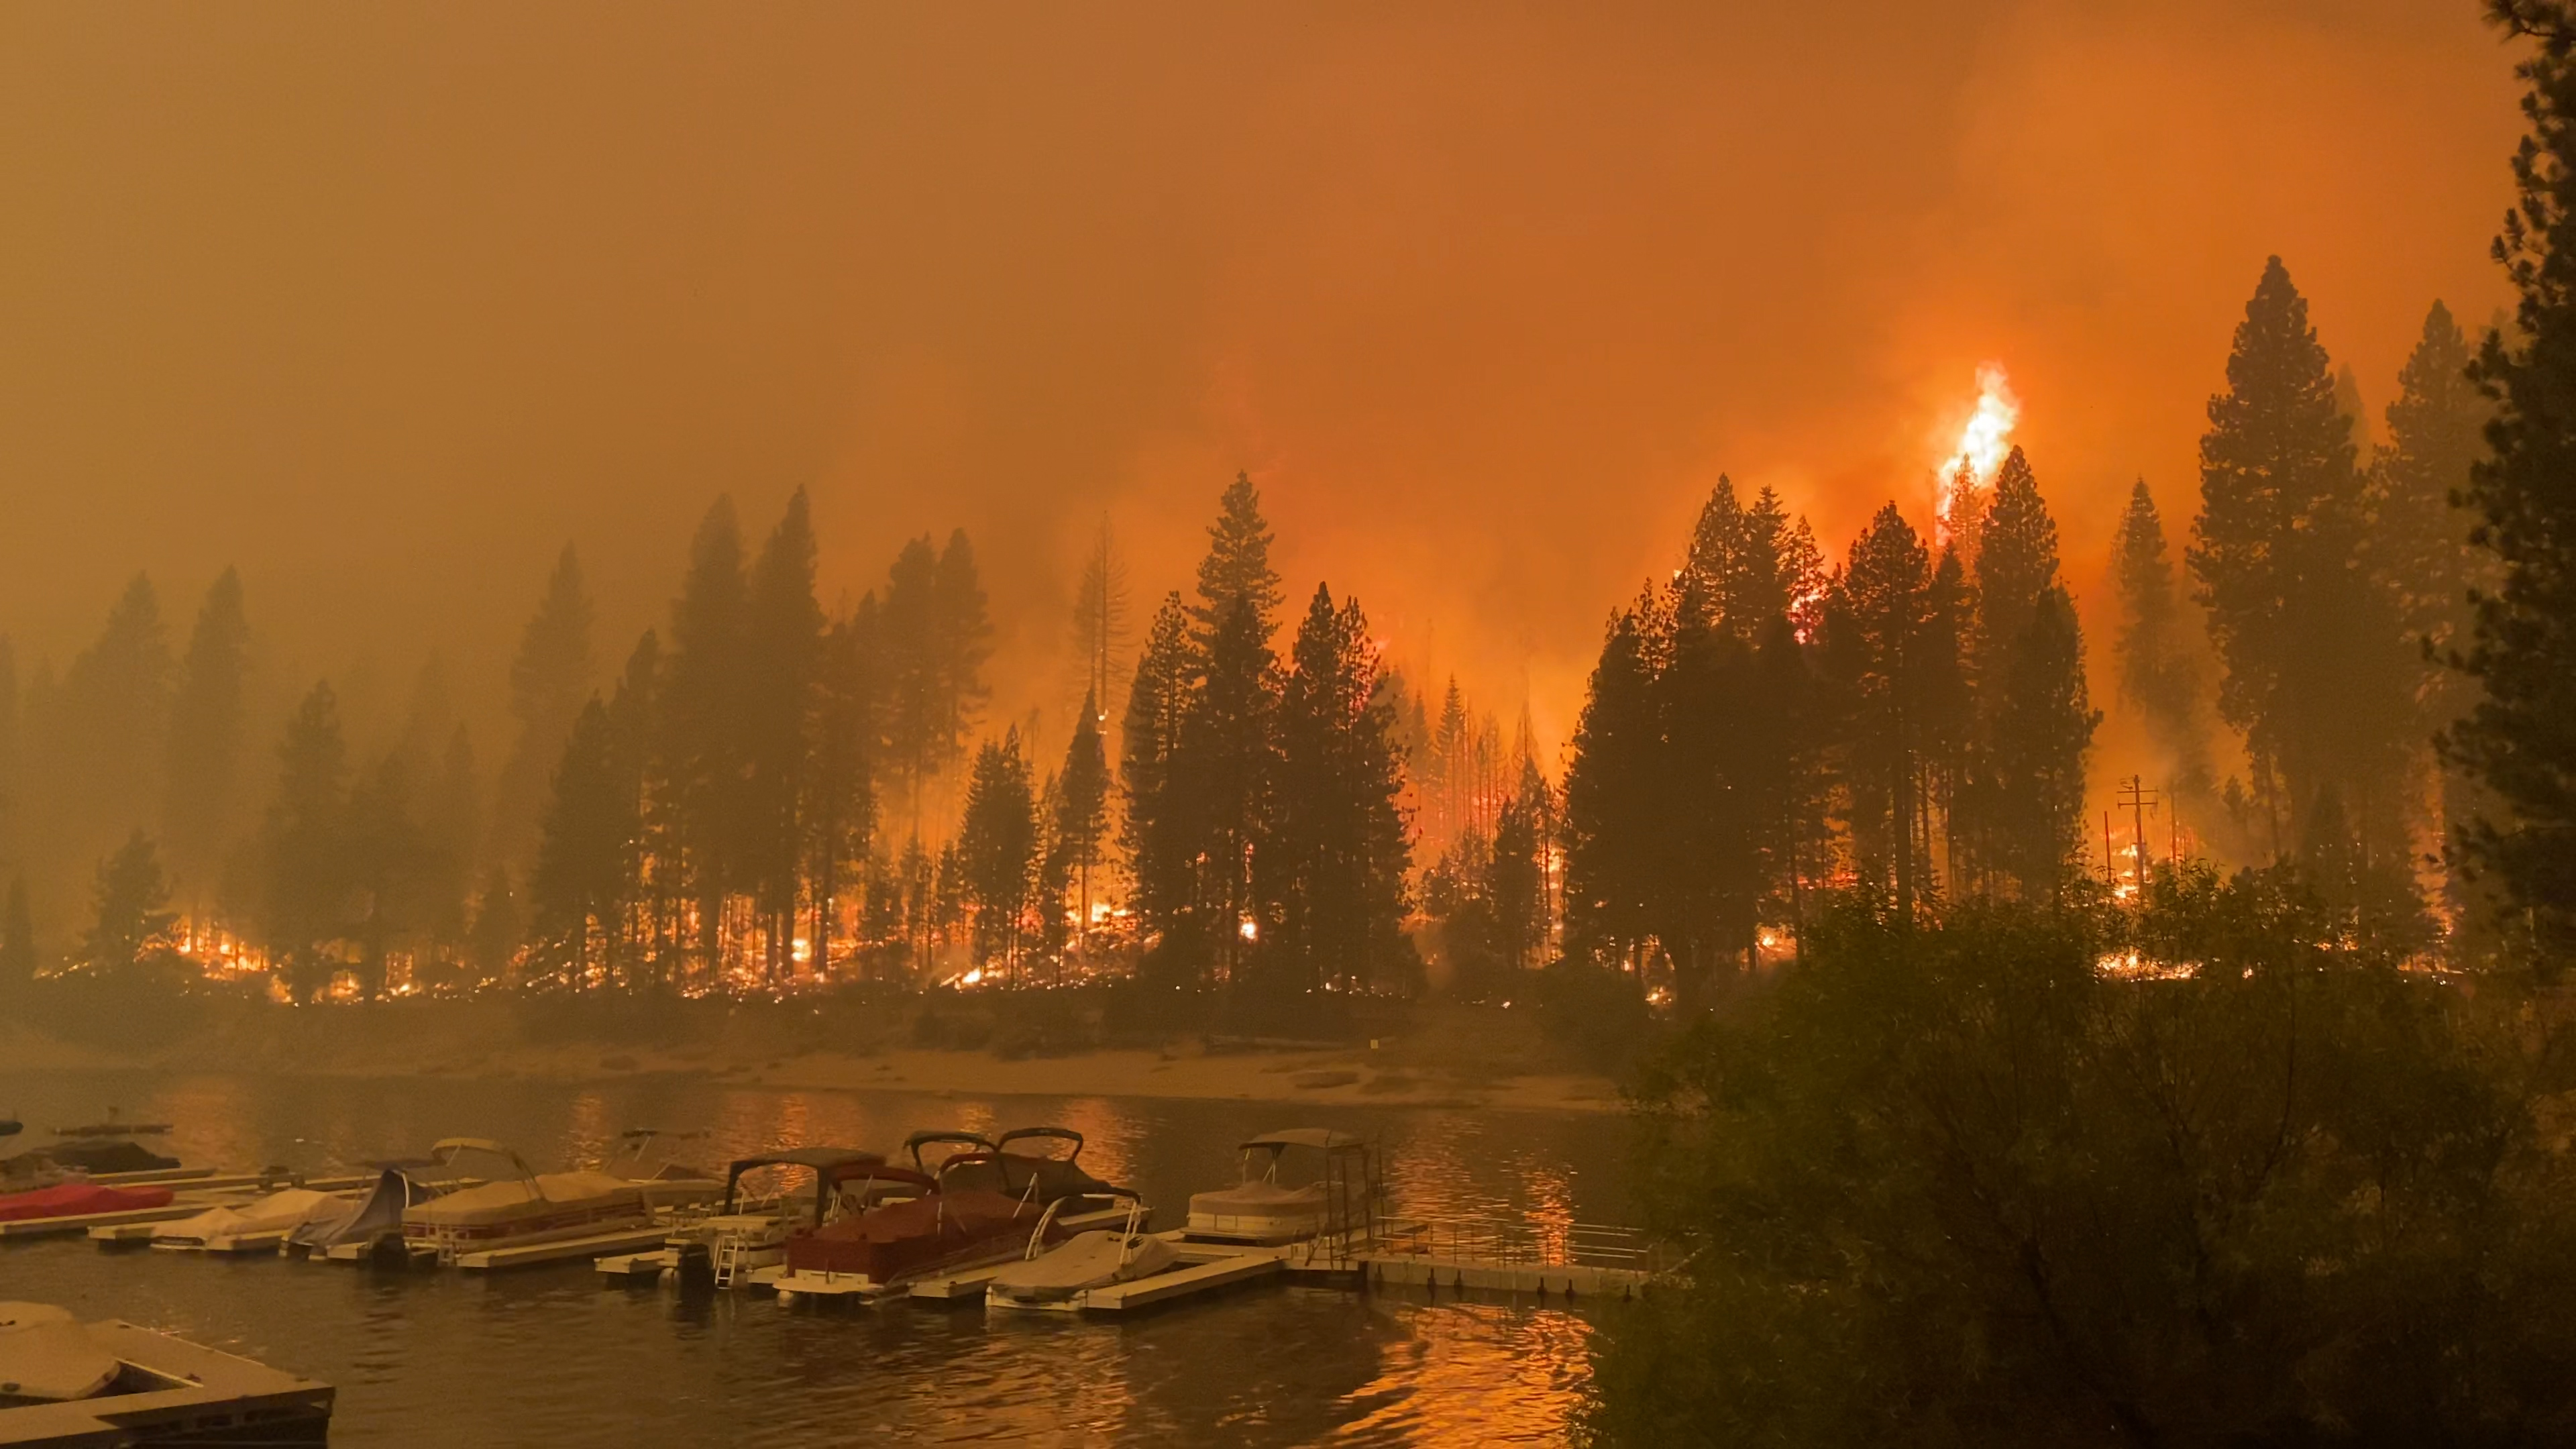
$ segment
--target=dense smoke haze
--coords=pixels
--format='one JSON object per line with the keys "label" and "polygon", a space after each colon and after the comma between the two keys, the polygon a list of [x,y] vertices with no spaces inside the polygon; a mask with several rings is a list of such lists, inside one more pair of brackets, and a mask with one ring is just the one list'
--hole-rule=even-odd
{"label": "dense smoke haze", "polygon": [[[1062,708],[1066,615],[1085,542],[1105,513],[1130,554],[1137,618],[1190,571],[1218,490],[1242,467],[1260,484],[1292,600],[1329,578],[1417,677],[1457,672],[1507,721],[1525,696],[1542,743],[1565,739],[1607,610],[1672,564],[1719,471],[1810,513],[1830,555],[1891,495],[1920,519],[1986,360],[2005,364],[2086,605],[2129,481],[2143,473],[2186,516],[2204,408],[2265,255],[2283,254],[2375,419],[2432,298],[2481,326],[2505,295],[2485,249],[2510,193],[2511,57],[2468,5],[2401,0],[2213,0],[2138,14],[2002,1],[1846,8],[1683,5],[1613,14],[1536,6],[907,10],[891,7],[264,7],[186,11],[20,6],[0,15],[0,629],[60,669],[137,568],[153,574],[175,632],[223,565],[240,566],[269,721],[317,674],[343,676],[354,727],[390,720],[424,657],[442,655],[490,763],[507,655],[560,547],[576,543],[599,602],[602,669],[668,605],[694,519],[730,491],[756,536],[800,484],[813,492],[826,606],[876,585],[903,538],[962,525],[975,538],[998,623],[995,716]],[[2096,773],[2122,769],[2116,712]]]}

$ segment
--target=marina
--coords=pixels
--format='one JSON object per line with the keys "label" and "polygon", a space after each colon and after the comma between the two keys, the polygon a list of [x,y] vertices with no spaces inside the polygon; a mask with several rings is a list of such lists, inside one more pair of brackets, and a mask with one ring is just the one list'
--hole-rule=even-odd
{"label": "marina", "polygon": [[[776,1345],[785,1366],[812,1362],[878,1363],[865,1377],[925,1372],[915,1355],[966,1352],[989,1367],[999,1419],[1043,1439],[1037,1386],[1120,1374],[1092,1356],[1120,1340],[1090,1334],[1143,1335],[1132,1340],[1176,1367],[1202,1362],[1258,1364],[1248,1384],[1327,1383],[1315,1412],[1384,1374],[1402,1384],[1426,1369],[1380,1361],[1371,1345],[1393,1323],[1410,1333],[1471,1334],[1476,1347],[1440,1348],[1502,1368],[1534,1351],[1499,1339],[1562,1322],[1534,1293],[1460,1296],[1444,1267],[1437,1289],[1368,1279],[1361,1271],[1365,1240],[1190,1241],[1192,1200],[1244,1186],[1243,1145],[1282,1119],[1270,1108],[1038,1099],[981,1102],[922,1095],[834,1096],[759,1091],[703,1097],[634,1093],[583,1109],[617,1119],[716,1124],[708,1151],[716,1199],[670,1209],[637,1237],[600,1241],[602,1233],[525,1244],[487,1268],[408,1250],[396,1238],[286,1244],[268,1250],[100,1253],[81,1233],[0,1247],[12,1291],[71,1303],[87,1318],[154,1322],[146,1303],[193,1305],[160,1324],[216,1348],[341,1385],[340,1419],[413,1415],[402,1442],[446,1437],[441,1401],[493,1400],[519,1363],[562,1358],[576,1394],[645,1374],[715,1394],[704,1335]],[[922,1122],[991,1143],[1021,1123],[1056,1123],[1079,1129],[1079,1164],[1094,1183],[1136,1187],[1148,1210],[1142,1233],[1174,1249],[1157,1272],[1092,1286],[1066,1309],[997,1311],[989,1303],[993,1278],[1027,1257],[1030,1218],[997,1258],[921,1275],[869,1312],[829,1311],[854,1295],[816,1295],[781,1303],[773,1292],[784,1265],[741,1265],[731,1289],[716,1288],[710,1224],[726,1216],[725,1185],[735,1161],[806,1153],[798,1144],[764,1146],[723,1126],[739,1110],[748,1120],[802,1123],[809,1141],[879,1145],[829,1149],[826,1162],[863,1165],[856,1181],[834,1178],[879,1203],[915,1185],[890,1178],[870,1188],[863,1162],[872,1158],[903,1172],[914,1168],[907,1142]],[[1462,1135],[1461,1119],[1403,1111],[1329,1119],[1332,1129],[1382,1155],[1380,1235],[1462,1209],[1461,1188],[1506,1197],[1515,1183],[1490,1165],[1520,1161],[1518,1147]],[[341,1163],[419,1152],[421,1143],[472,1124],[546,1174],[553,1162],[600,1160],[620,1151],[621,1132],[564,1136],[563,1118],[529,1113],[547,1093],[478,1084],[452,1110],[368,1084],[369,1135],[334,1141],[328,1157]],[[295,1157],[293,1144],[191,1132],[187,1113],[177,1123],[191,1167],[221,1168],[189,1181],[242,1181],[202,1196],[238,1208],[258,1198],[258,1174],[233,1165]],[[730,1217],[784,1216],[781,1203],[821,1211],[821,1183],[809,1167],[746,1171]],[[784,1429],[805,1405],[892,1428],[872,1407],[805,1389],[747,1406],[730,1388],[731,1412]],[[419,1188],[420,1164],[366,1175],[326,1167],[307,1186],[395,1200]],[[1047,1237],[1123,1232],[1135,1202],[1122,1198],[1058,1211]],[[1255,1389],[1224,1387],[1191,1373],[1151,1392],[1189,1424],[1220,1400]],[[1324,1431],[1305,1409],[1247,1442],[1302,1443]],[[1580,1145],[1548,1119],[1531,1119],[1534,1164]],[[1323,1173],[1305,1148],[1289,1148],[1276,1184],[1291,1193]],[[505,1334],[487,1339],[476,1304],[512,1305]],[[1014,1138],[1014,1153],[1063,1155],[1070,1139]],[[922,1161],[985,1150],[975,1142],[923,1142]],[[392,1345],[435,1340],[442,1357],[435,1369]],[[696,1421],[698,1439],[728,1437],[731,1422]],[[511,1443],[496,1427],[458,1443]],[[484,1181],[506,1175],[496,1163],[469,1165]],[[398,1381],[362,1365],[402,1362]],[[126,1230],[126,1242],[147,1241],[157,1223]],[[1225,1224],[1238,1237],[1267,1237],[1242,1221]],[[378,1432],[352,1428],[350,1443],[378,1442]],[[557,1112],[588,1099],[556,1092]],[[1256,1182],[1267,1178],[1264,1151],[1253,1162]]]}

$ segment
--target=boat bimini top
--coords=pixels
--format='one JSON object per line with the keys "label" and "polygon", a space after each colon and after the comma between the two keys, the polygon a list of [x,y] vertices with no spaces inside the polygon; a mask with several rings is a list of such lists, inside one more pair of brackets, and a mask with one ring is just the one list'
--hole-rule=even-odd
{"label": "boat bimini top", "polygon": [[[1289,1241],[1325,1231],[1335,1206],[1337,1186],[1347,1189],[1366,1177],[1367,1142],[1353,1135],[1322,1128],[1276,1130],[1241,1142],[1240,1181],[1233,1187],[1191,1195],[1187,1230],[1194,1236],[1263,1242]],[[1291,1149],[1311,1150],[1324,1156],[1324,1172],[1317,1179],[1291,1188],[1280,1181],[1281,1163]]]}
{"label": "boat bimini top", "polygon": [[915,1171],[927,1174],[934,1173],[938,1165],[924,1160],[924,1149],[933,1146],[949,1146],[957,1149],[959,1153],[987,1153],[997,1150],[995,1142],[980,1134],[959,1130],[920,1130],[909,1134],[903,1144],[903,1149],[911,1158]]}
{"label": "boat bimini top", "polygon": [[882,1154],[857,1149],[827,1146],[810,1146],[760,1154],[733,1161],[729,1166],[721,1212],[729,1216],[738,1210],[740,1180],[748,1173],[768,1167],[806,1168],[816,1174],[814,1221],[823,1221],[840,1185],[848,1179],[866,1176],[887,1164]]}

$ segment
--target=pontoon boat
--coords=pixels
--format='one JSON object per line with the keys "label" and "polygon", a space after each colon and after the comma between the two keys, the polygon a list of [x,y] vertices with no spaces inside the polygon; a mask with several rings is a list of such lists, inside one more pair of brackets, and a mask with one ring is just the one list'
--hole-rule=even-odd
{"label": "pontoon boat", "polygon": [[[1191,1195],[1186,1235],[1197,1240],[1272,1245],[1291,1242],[1356,1226],[1348,1221],[1374,1199],[1375,1189],[1366,1142],[1350,1134],[1312,1128],[1275,1131],[1242,1142],[1240,1180],[1234,1187]],[[1282,1181],[1283,1161],[1292,1149],[1319,1154],[1318,1176],[1293,1188]]]}
{"label": "pontoon boat", "polygon": [[[677,1230],[666,1244],[666,1267],[686,1273],[703,1262],[719,1287],[735,1287],[750,1271],[782,1262],[789,1237],[881,1204],[888,1195],[910,1196],[918,1192],[911,1184],[879,1183],[876,1175],[887,1165],[881,1153],[825,1146],[789,1149],[738,1159],[729,1165],[722,1204],[714,1214]],[[761,1182],[776,1176],[772,1169],[811,1171],[814,1180],[811,1193],[746,1190],[744,1178],[759,1173]]]}
{"label": "pontoon boat", "polygon": [[524,1245],[650,1226],[653,1207],[643,1183],[590,1170],[540,1175],[510,1148],[486,1139],[454,1138],[438,1142],[430,1152],[433,1169],[451,1169],[468,1157],[496,1165],[486,1181],[409,1206],[402,1215],[406,1245],[450,1262],[458,1253]]}

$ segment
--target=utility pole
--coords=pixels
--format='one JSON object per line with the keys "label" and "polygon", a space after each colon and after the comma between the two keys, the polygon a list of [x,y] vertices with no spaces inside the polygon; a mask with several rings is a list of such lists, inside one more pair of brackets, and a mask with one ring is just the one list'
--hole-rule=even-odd
{"label": "utility pole", "polygon": [[2161,804],[2161,794],[2144,788],[2141,776],[2133,775],[2119,785],[2118,803],[2131,809],[2133,814],[2133,855],[2136,884],[2142,898],[2147,877],[2147,856],[2144,831],[2144,818]]}
{"label": "utility pole", "polygon": [[2106,885],[2111,886],[2116,892],[2116,859],[2112,846],[2111,813],[2106,810],[2103,815],[2103,830]]}

